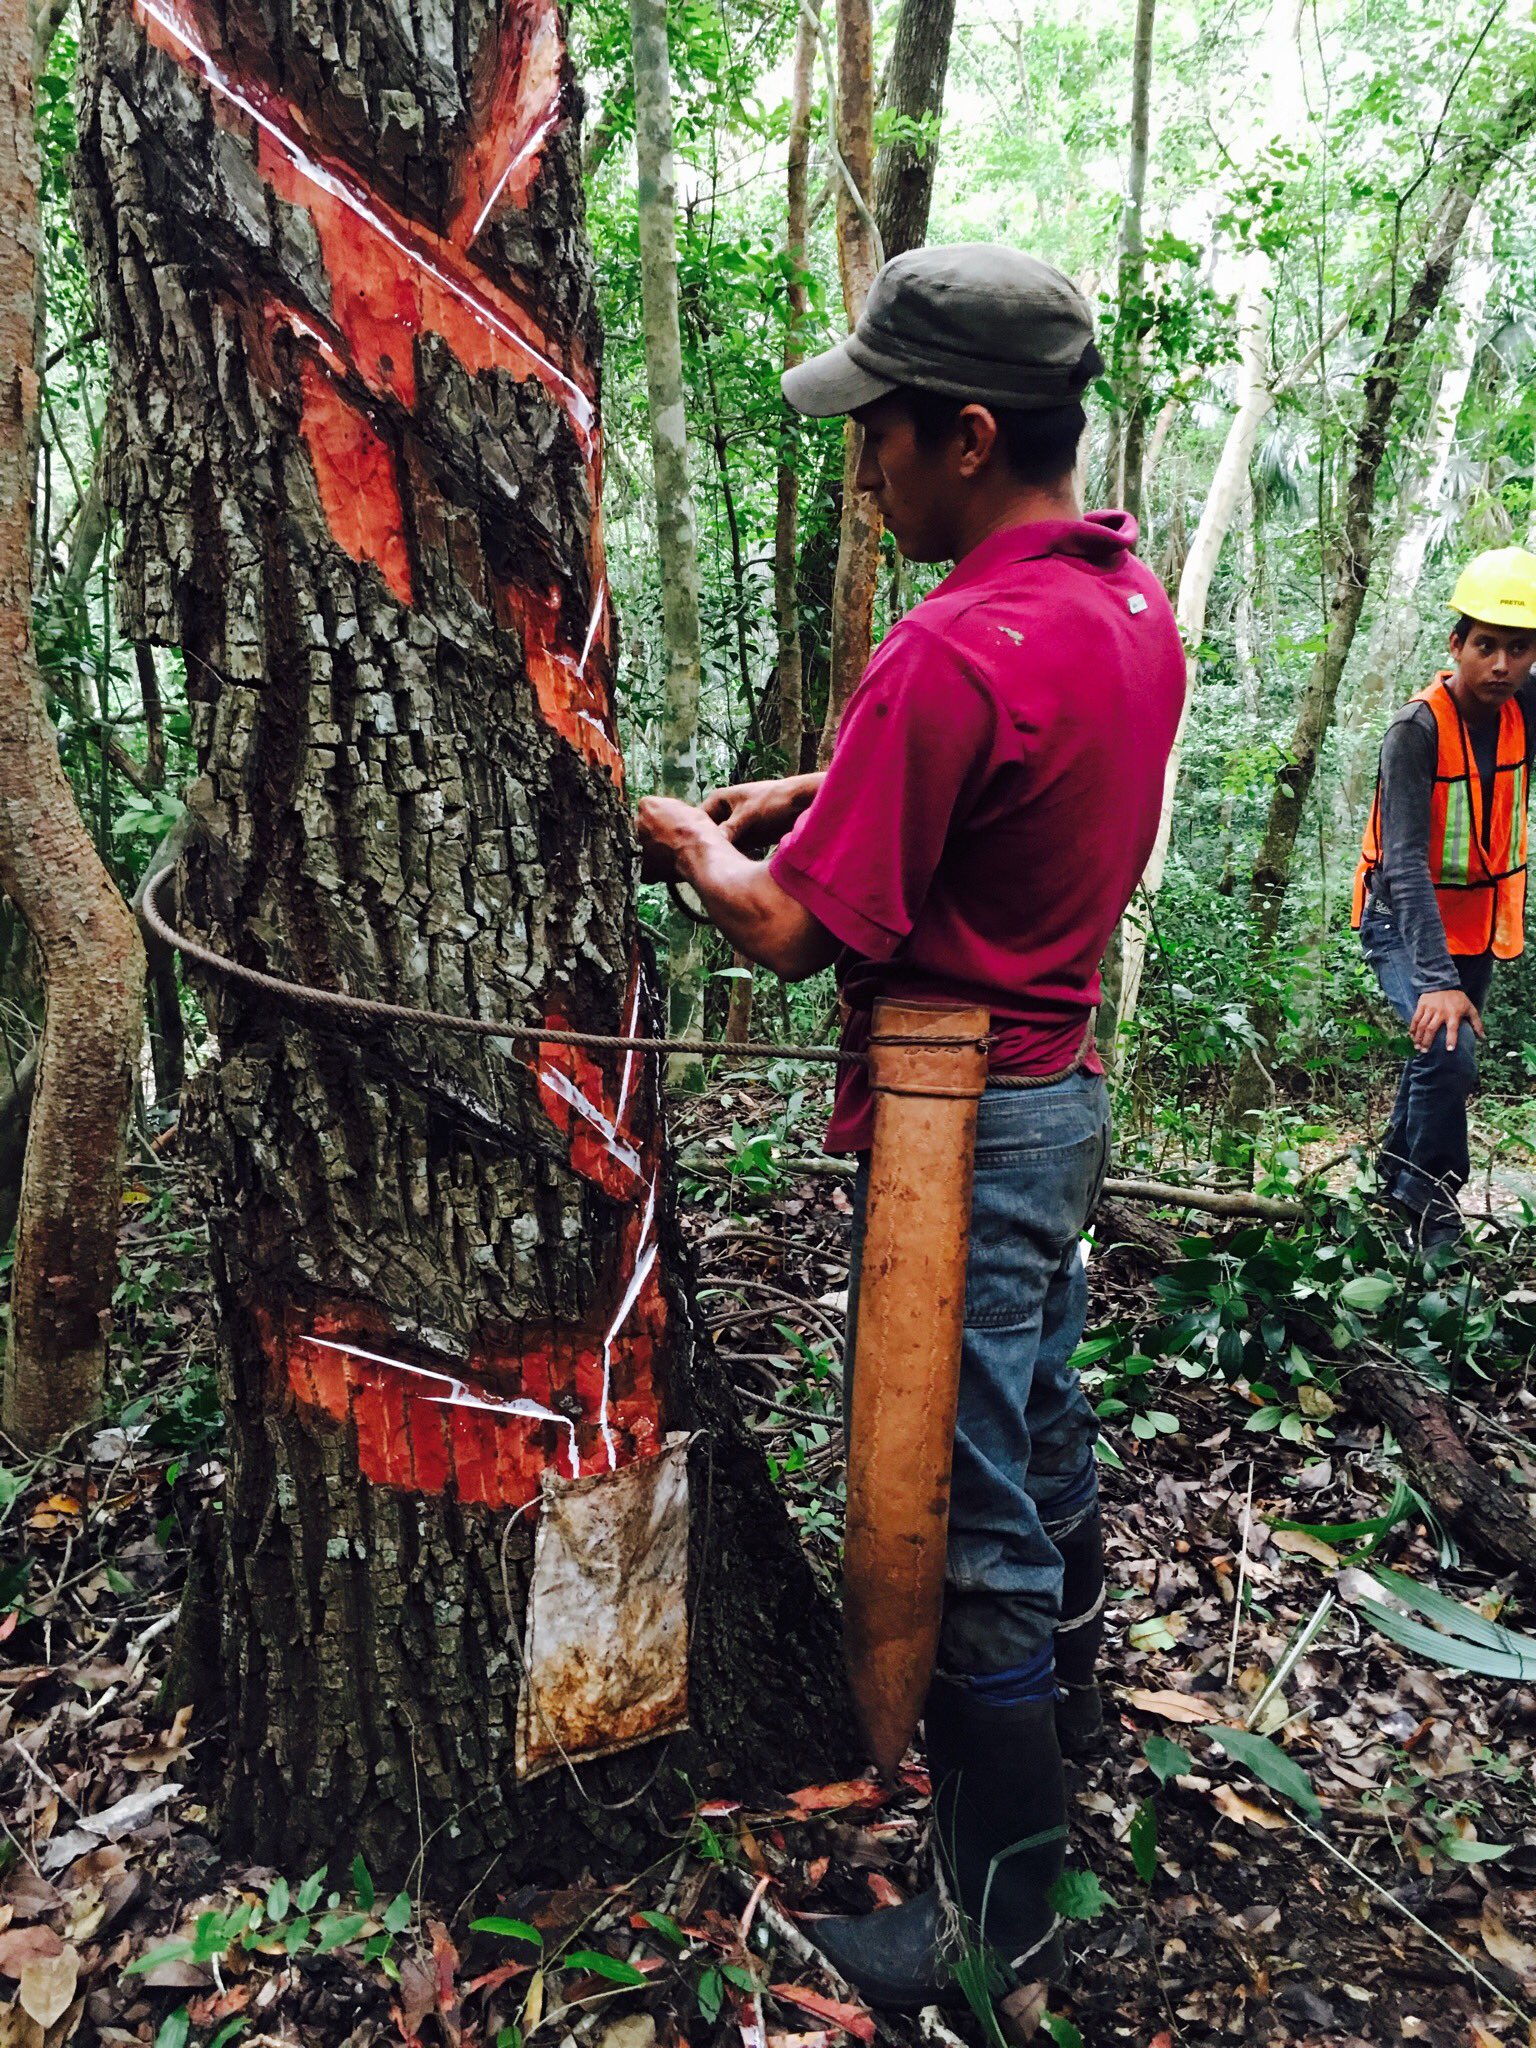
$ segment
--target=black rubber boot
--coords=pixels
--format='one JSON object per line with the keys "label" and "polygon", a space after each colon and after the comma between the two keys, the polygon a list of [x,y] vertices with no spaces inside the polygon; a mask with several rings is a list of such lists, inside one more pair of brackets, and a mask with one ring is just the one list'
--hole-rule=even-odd
{"label": "black rubber boot", "polygon": [[1062,1755],[1071,1761],[1083,1761],[1103,1749],[1105,1737],[1103,1707],[1096,1671],[1102,1644],[1105,1573],[1102,1521],[1098,1511],[1055,1542],[1065,1564],[1061,1620],[1054,1639],[1055,1664],[1059,1695],[1056,1705],[1056,1722]]}
{"label": "black rubber boot", "polygon": [[933,1842],[944,1884],[902,1905],[855,1919],[833,1918],[805,1925],[836,1969],[875,2007],[909,2011],[931,2003],[964,2004],[951,1966],[981,1940],[1024,1982],[1057,1977],[1063,1964],[1059,1919],[1046,1896],[1062,1868],[1066,1830],[1066,1794],[1052,1701],[997,1708],[953,1681],[935,1678],[924,1713],[933,1790]]}
{"label": "black rubber boot", "polygon": [[1059,1978],[1064,1964],[1060,1919],[1048,1896],[1063,1867],[1067,1829],[1066,1786],[1052,1700],[1010,1707],[992,1705],[964,1686],[941,1676],[930,1687],[925,1716],[929,1768],[934,1788],[934,1837],[942,1875],[962,1918],[967,1942],[984,1941],[1021,1982]]}
{"label": "black rubber boot", "polygon": [[942,1956],[944,1909],[936,1888],[931,1888],[899,1906],[883,1908],[857,1918],[830,1918],[802,1923],[805,1931],[841,1975],[853,1985],[870,2005],[884,2010],[915,2011],[928,2004],[954,2002],[960,1994],[945,1984],[949,1974]]}

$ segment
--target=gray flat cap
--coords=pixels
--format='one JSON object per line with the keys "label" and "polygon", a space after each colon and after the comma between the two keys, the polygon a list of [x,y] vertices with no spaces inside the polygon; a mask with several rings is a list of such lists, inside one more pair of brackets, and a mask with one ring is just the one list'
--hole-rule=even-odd
{"label": "gray flat cap", "polygon": [[790,407],[810,417],[830,417],[854,411],[904,384],[1002,408],[1037,411],[1076,399],[1098,365],[1089,305],[1070,279],[1053,267],[1012,248],[976,242],[918,249],[893,259],[878,272],[854,332],[838,346],[782,374],[782,392]]}

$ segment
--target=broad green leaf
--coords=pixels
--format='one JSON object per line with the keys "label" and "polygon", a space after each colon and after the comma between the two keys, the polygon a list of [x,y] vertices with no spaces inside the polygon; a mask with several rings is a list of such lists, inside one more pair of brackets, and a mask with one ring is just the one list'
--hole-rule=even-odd
{"label": "broad green leaf", "polygon": [[189,2038],[191,2022],[189,2008],[183,2005],[167,2016],[156,2033],[154,2048],[184,2048]]}
{"label": "broad green leaf", "polygon": [[125,1966],[123,1974],[129,1976],[141,1974],[165,1962],[187,1958],[193,1954],[193,1943],[186,1940],[178,1940],[152,1949]]}
{"label": "broad green leaf", "polygon": [[1484,1647],[1527,1659],[1529,1672],[1536,1673],[1536,1638],[1507,1629],[1434,1588],[1380,1565],[1372,1573],[1394,1595],[1452,1633]]}
{"label": "broad green leaf", "polygon": [[707,2024],[712,2024],[718,2019],[724,1999],[724,1981],[718,1968],[712,1967],[705,1970],[699,1978],[696,1987],[696,1998],[700,2012]]}
{"label": "broad green leaf", "polygon": [[1189,1752],[1176,1742],[1162,1735],[1154,1734],[1145,1738],[1142,1747],[1144,1759],[1163,1786],[1178,1776],[1186,1775],[1192,1767],[1193,1760]]}
{"label": "broad green leaf", "polygon": [[1149,1798],[1140,1804],[1131,1822],[1128,1838],[1134,1866],[1138,1876],[1144,1884],[1150,1885],[1155,1878],[1157,1867],[1157,1846],[1158,1834],[1156,1810]]}
{"label": "broad green leaf", "polygon": [[207,2048],[225,2048],[251,2025],[249,2017],[239,2016],[225,2022],[210,2040]]}
{"label": "broad green leaf", "polygon": [[1063,2016],[1047,2012],[1041,2016],[1041,2027],[1047,2038],[1058,2048],[1084,2048],[1082,2035],[1072,2022]]}
{"label": "broad green leaf", "polygon": [[1441,1853],[1454,1863],[1475,1864],[1494,1861],[1507,1855],[1513,1845],[1488,1843],[1473,1839],[1466,1839],[1450,1835],[1441,1839],[1439,1846]]}
{"label": "broad green leaf", "polygon": [[542,1948],[544,1939],[538,1928],[525,1920],[495,1916],[474,1919],[470,1924],[472,1931],[491,1933],[511,1939],[521,1940]]}
{"label": "broad green leaf", "polygon": [[311,1922],[307,1915],[300,1915],[287,1928],[284,1943],[285,1951],[291,1956],[296,1954],[309,1940]]}
{"label": "broad green leaf", "polygon": [[376,1896],[374,1883],[364,1859],[360,1853],[354,1859],[352,1865],[352,1875],[355,1894],[365,1913],[373,1911]]}
{"label": "broad green leaf", "polygon": [[400,1892],[388,1905],[381,1916],[382,1925],[391,1934],[399,1934],[409,1923],[412,1912],[412,1903],[408,1893]]}
{"label": "broad green leaf", "polygon": [[1213,1724],[1201,1727],[1196,1731],[1216,1743],[1237,1763],[1313,1817],[1320,1815],[1321,1805],[1306,1773],[1286,1752],[1267,1738],[1250,1731]]}
{"label": "broad green leaf", "polygon": [[738,1964],[724,1962],[720,1967],[722,1976],[738,1989],[750,1995],[756,1992],[759,1987],[758,1982],[751,1971]]}
{"label": "broad green leaf", "polygon": [[1435,1666],[1507,1680],[1521,1680],[1536,1675],[1536,1659],[1529,1654],[1490,1649],[1427,1625],[1385,1604],[1362,1598],[1351,1604],[1382,1634]]}
{"label": "broad green leaf", "polygon": [[1349,1307],[1366,1312],[1373,1312],[1381,1307],[1399,1291],[1399,1282],[1390,1276],[1378,1274],[1357,1275],[1340,1289],[1340,1300]]}
{"label": "broad green leaf", "polygon": [[675,1920],[660,1911],[644,1910],[637,1915],[641,1922],[672,1946],[681,1949],[687,1945],[687,1938]]}
{"label": "broad green leaf", "polygon": [[303,1881],[295,1896],[295,1903],[301,1913],[309,1913],[319,1901],[327,1873],[328,1866],[322,1865],[317,1871]]}
{"label": "broad green leaf", "polygon": [[1096,1873],[1091,1870],[1066,1870],[1052,1885],[1049,1895],[1050,1905],[1066,1919],[1094,1921],[1115,1903],[1104,1890]]}
{"label": "broad green leaf", "polygon": [[616,1983],[628,1986],[639,1986],[646,1982],[645,1974],[626,1961],[597,1950],[582,1949],[569,1952],[560,1959],[561,1966],[570,1969],[582,1969]]}
{"label": "broad green leaf", "polygon": [[318,1953],[327,1953],[355,1939],[367,1924],[367,1914],[344,1914],[330,1913],[323,1918],[316,1931],[315,1947]]}

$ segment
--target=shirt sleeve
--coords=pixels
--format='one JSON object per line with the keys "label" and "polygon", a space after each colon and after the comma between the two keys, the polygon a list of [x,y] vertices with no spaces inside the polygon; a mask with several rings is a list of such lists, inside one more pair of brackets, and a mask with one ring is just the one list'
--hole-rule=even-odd
{"label": "shirt sleeve", "polygon": [[778,884],[845,945],[870,960],[888,960],[914,928],[952,828],[972,808],[992,757],[998,713],[991,694],[955,653],[916,624],[897,626],[877,652],[845,711],[833,758],[816,798],[771,859],[770,870]]}
{"label": "shirt sleeve", "polygon": [[1415,715],[1394,719],[1383,740],[1380,771],[1382,858],[1392,914],[1409,955],[1419,992],[1459,989],[1461,983],[1447,945],[1429,868],[1429,836],[1437,751],[1433,730],[1427,731],[1415,708]]}

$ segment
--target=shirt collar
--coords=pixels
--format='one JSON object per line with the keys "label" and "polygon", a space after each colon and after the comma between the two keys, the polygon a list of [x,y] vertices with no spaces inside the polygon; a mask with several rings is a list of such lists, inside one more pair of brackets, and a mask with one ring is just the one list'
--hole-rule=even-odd
{"label": "shirt collar", "polygon": [[1134,550],[1139,532],[1134,516],[1119,510],[1101,510],[1080,517],[1034,521],[996,531],[963,557],[935,589],[933,595],[965,587],[986,578],[1006,565],[1061,554],[1089,559],[1107,566],[1118,566],[1124,556]]}

